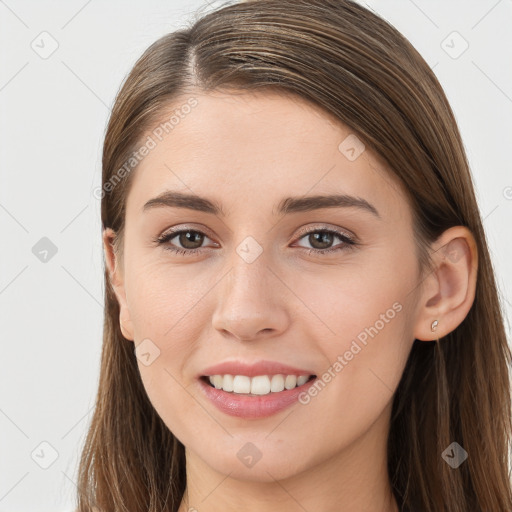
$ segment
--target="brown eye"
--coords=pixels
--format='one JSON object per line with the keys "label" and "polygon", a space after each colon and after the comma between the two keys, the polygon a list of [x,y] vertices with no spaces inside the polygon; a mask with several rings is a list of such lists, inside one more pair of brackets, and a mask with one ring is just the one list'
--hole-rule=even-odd
{"label": "brown eye", "polygon": [[308,240],[312,247],[316,249],[325,249],[329,248],[333,241],[334,237],[333,233],[326,231],[318,231],[308,235]]}
{"label": "brown eye", "polygon": [[[299,245],[307,250],[308,254],[327,255],[336,252],[356,247],[357,245],[356,241],[343,232],[327,229],[317,229],[315,230],[311,230],[302,235],[299,240],[306,240],[308,244],[310,244],[311,248]],[[333,247],[333,243],[335,239],[342,241]]]}
{"label": "brown eye", "polygon": [[190,231],[183,231],[174,236],[173,238],[178,237],[178,240],[182,247],[186,249],[195,249],[200,248],[204,239],[204,234],[199,232],[195,231],[188,230]]}
{"label": "brown eye", "polygon": [[[165,250],[169,250],[176,253],[185,255],[188,254],[193,254],[202,250],[203,241],[208,238],[204,233],[196,230],[184,229],[185,230],[173,231],[163,235],[156,239],[156,242],[160,245],[162,245]],[[175,239],[177,240],[174,242],[170,242]]]}

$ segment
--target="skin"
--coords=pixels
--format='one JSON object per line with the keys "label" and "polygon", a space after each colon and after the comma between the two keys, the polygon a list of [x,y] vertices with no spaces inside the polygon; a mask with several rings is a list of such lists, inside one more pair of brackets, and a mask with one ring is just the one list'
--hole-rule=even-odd
{"label": "skin", "polygon": [[[268,92],[227,94],[216,91],[208,94],[193,92],[199,103],[139,164],[128,196],[122,257],[112,249],[113,231],[104,230],[106,262],[121,309],[120,322],[123,335],[137,346],[148,337],[161,353],[148,367],[138,360],[142,381],[158,414],[186,448],[187,491],[178,512],[267,511],[270,505],[283,512],[399,511],[388,480],[386,450],[392,400],[415,338],[427,341],[446,335],[461,323],[474,301],[477,263],[476,245],[470,231],[460,226],[449,229],[432,246],[435,270],[421,276],[414,243],[411,209],[403,190],[378,156],[367,149],[352,162],[337,147],[352,131],[302,100]],[[351,342],[397,302],[403,307],[323,389],[305,405],[298,403],[272,416],[259,419],[236,418],[221,413],[200,392],[196,376],[208,366],[227,360],[255,361],[265,359],[314,370],[320,376],[351,347]],[[272,209],[283,197],[311,195],[336,192],[363,198],[377,208],[380,218],[356,207],[328,208],[277,216]],[[220,202],[226,217],[181,208],[157,207],[141,212],[145,203],[165,190],[188,192]],[[173,226],[202,232],[206,236],[187,248],[202,247],[202,253],[184,256],[174,254],[152,241]],[[323,247],[300,229],[335,229],[356,237],[360,245],[350,249],[335,235]],[[247,236],[253,237],[264,250],[256,260],[248,264],[235,250]],[[249,441],[261,451],[261,459],[250,468],[241,463],[236,453]],[[324,256],[306,253],[306,248],[346,247]],[[178,235],[166,244],[183,247]],[[435,318],[440,322],[435,333],[430,330]]]}

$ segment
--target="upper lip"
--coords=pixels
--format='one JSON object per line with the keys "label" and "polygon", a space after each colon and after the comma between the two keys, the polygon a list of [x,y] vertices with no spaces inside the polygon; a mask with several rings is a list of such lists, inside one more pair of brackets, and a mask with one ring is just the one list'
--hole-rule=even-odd
{"label": "upper lip", "polygon": [[314,375],[314,372],[308,369],[301,369],[273,361],[267,361],[263,360],[253,363],[248,363],[241,361],[227,361],[205,368],[199,376],[226,375],[226,374],[235,375],[242,375],[252,377],[262,375],[273,375],[277,374],[292,375]]}

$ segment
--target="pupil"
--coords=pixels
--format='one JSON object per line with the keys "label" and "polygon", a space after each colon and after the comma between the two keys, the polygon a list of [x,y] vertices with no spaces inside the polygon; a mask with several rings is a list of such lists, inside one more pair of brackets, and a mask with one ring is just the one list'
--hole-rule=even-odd
{"label": "pupil", "polygon": [[[312,243],[313,247],[320,240],[320,244],[324,244],[319,248],[324,248],[330,244],[332,240],[331,239],[332,235],[330,233],[326,232],[318,232],[320,233],[311,234],[310,239],[312,235],[314,242],[316,243]],[[310,242],[311,244],[311,239]]]}
{"label": "pupil", "polygon": [[[189,231],[182,233],[180,236],[180,242],[183,247],[190,248],[194,249],[199,247],[194,247],[194,243],[199,239],[199,246],[200,248],[201,242],[201,234],[197,232],[193,231]],[[192,246],[187,245],[192,243]]]}

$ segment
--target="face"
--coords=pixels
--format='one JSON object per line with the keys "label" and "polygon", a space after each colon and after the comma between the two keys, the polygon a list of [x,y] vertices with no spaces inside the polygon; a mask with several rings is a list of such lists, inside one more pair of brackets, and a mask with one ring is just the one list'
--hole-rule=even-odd
{"label": "face", "polygon": [[363,146],[350,129],[304,101],[268,92],[231,94],[216,92],[194,94],[198,104],[161,141],[148,131],[156,143],[136,168],[127,200],[122,271],[116,292],[121,305],[122,333],[136,344],[140,372],[150,400],[161,418],[191,454],[216,471],[238,478],[262,481],[292,476],[346,452],[379,424],[379,435],[385,435],[393,396],[413,342],[419,274],[410,208],[405,195],[379,157]]}

